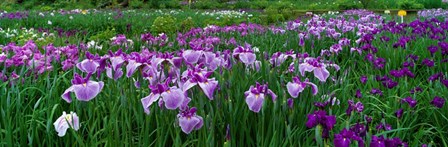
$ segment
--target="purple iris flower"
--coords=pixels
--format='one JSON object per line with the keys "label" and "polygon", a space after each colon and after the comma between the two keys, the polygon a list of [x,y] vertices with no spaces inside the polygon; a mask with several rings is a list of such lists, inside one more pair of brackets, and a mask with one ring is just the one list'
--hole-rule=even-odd
{"label": "purple iris flower", "polygon": [[416,106],[417,102],[417,101],[410,97],[405,97],[407,98],[402,99],[402,104],[404,102],[408,103],[410,107],[414,108]]}
{"label": "purple iris flower", "polygon": [[308,79],[304,79],[306,80],[302,82],[298,76],[297,76],[292,79],[294,81],[287,83],[287,88],[288,92],[293,98],[297,98],[300,92],[301,93],[306,87],[310,86],[312,91],[312,94],[315,95],[317,94],[318,90],[317,86],[313,83],[309,82],[309,80]]}
{"label": "purple iris flower", "polygon": [[91,74],[88,74],[86,78],[84,78],[77,74],[75,74],[74,78],[72,81],[72,86],[65,90],[61,97],[70,104],[72,100],[70,93],[73,92],[75,93],[77,99],[81,101],[89,101],[95,97],[100,93],[103,88],[104,84],[102,81],[97,82],[89,80]]}
{"label": "purple iris flower", "polygon": [[403,109],[401,108],[395,112],[395,116],[398,118],[402,118],[401,117],[403,113]]}
{"label": "purple iris flower", "polygon": [[434,74],[429,77],[428,80],[429,81],[435,81],[443,78],[444,76],[442,72],[440,72],[435,74]]}
{"label": "purple iris flower", "polygon": [[436,53],[438,51],[438,47],[433,45],[432,45],[427,48],[428,50],[431,54],[433,57],[434,53]]}
{"label": "purple iris flower", "polygon": [[362,137],[366,136],[367,130],[367,129],[366,125],[365,125],[358,123],[356,124],[350,128],[351,131],[355,133],[356,136]]}
{"label": "purple iris flower", "polygon": [[438,108],[442,108],[444,106],[445,100],[446,99],[436,96],[434,98],[430,103],[434,106]]}
{"label": "purple iris flower", "polygon": [[361,102],[357,102],[356,105],[353,100],[348,100],[349,107],[347,108],[346,113],[347,115],[351,115],[351,113],[354,109],[355,110],[359,113],[361,113],[363,111],[364,107],[364,106]]}
{"label": "purple iris flower", "polygon": [[368,79],[367,76],[361,76],[360,79],[361,83],[364,84],[366,83]]}
{"label": "purple iris flower", "polygon": [[427,66],[428,67],[433,67],[434,65],[434,61],[430,60],[427,58],[425,58],[422,62],[422,64]]}
{"label": "purple iris flower", "polygon": [[413,94],[418,92],[422,92],[423,91],[422,88],[418,87],[414,87],[416,88],[410,90],[410,93]]}
{"label": "purple iris flower", "polygon": [[189,134],[194,130],[199,130],[203,125],[203,119],[202,117],[197,115],[196,113],[197,109],[194,107],[190,108],[192,109],[187,108],[181,111],[177,116],[179,123],[179,125],[184,133]]}
{"label": "purple iris flower", "polygon": [[335,147],[349,147],[351,142],[351,139],[354,135],[355,134],[351,131],[344,128],[339,134],[335,134],[334,137],[334,138],[333,142]]}
{"label": "purple iris flower", "polygon": [[320,62],[320,59],[318,58],[308,57],[304,59],[304,62],[299,65],[299,71],[300,71],[302,76],[305,76],[305,71],[308,72],[314,72],[314,76],[320,80],[320,81],[325,82],[327,78],[328,78],[330,73],[329,72],[326,68],[328,66],[332,66],[337,70],[341,69],[340,68],[338,65],[334,64],[328,64]]}
{"label": "purple iris flower", "polygon": [[256,56],[250,45],[246,43],[245,47],[239,46],[233,50],[233,54],[232,55],[236,58],[242,62],[246,65],[251,65],[255,62],[256,58]]}
{"label": "purple iris flower", "polygon": [[149,114],[151,112],[150,111],[149,107],[156,101],[157,101],[161,96],[163,101],[159,101],[159,104],[164,103],[166,108],[172,110],[176,109],[186,104],[183,102],[188,101],[188,100],[183,91],[175,86],[171,87],[168,87],[169,82],[171,82],[171,80],[169,77],[163,84],[158,84],[153,86],[149,86],[151,90],[151,92],[148,96],[141,99],[141,100],[145,113]]}
{"label": "purple iris flower", "polygon": [[448,88],[448,79],[442,79],[441,82],[443,84]]}
{"label": "purple iris flower", "polygon": [[211,100],[213,100],[213,95],[218,85],[218,81],[215,80],[215,78],[209,78],[213,73],[212,71],[208,71],[204,69],[200,68],[204,65],[202,64],[197,65],[197,66],[190,68],[182,74],[182,78],[187,80],[183,83],[182,88],[184,92],[198,84],[200,88],[201,88],[207,97]]}
{"label": "purple iris flower", "polygon": [[331,116],[327,115],[326,111],[322,110],[317,110],[319,111],[315,111],[313,114],[309,114],[307,115],[308,121],[307,120],[306,125],[308,128],[312,128],[318,125],[321,125],[325,128],[323,129],[331,130],[334,126],[336,123],[336,118],[335,116]]}
{"label": "purple iris flower", "polygon": [[165,52],[167,53],[160,53],[155,56],[156,57],[151,60],[152,65],[156,67],[159,67],[160,64],[165,63],[169,63],[176,68],[179,68],[181,66],[182,62],[182,57],[175,57],[174,58],[173,53]]}
{"label": "purple iris flower", "polygon": [[383,92],[379,89],[375,88],[372,88],[370,93],[373,94],[380,95],[378,96],[383,96]]}
{"label": "purple iris flower", "polygon": [[397,138],[392,138],[388,139],[385,139],[385,146],[388,147],[396,147],[401,146],[406,147],[408,146],[407,143],[401,141],[401,139]]}
{"label": "purple iris flower", "polygon": [[357,90],[356,91],[355,97],[358,98],[362,98],[362,94],[360,90],[359,89]]}
{"label": "purple iris flower", "polygon": [[91,74],[96,72],[98,67],[100,66],[100,63],[98,62],[99,56],[97,55],[93,55],[89,52],[87,52],[86,55],[87,59],[84,60],[76,64],[77,68],[84,72]]}
{"label": "purple iris flower", "polygon": [[376,136],[372,136],[371,143],[370,142],[370,147],[386,147],[385,140],[383,136],[378,137]]}
{"label": "purple iris flower", "polygon": [[244,93],[246,98],[246,103],[251,111],[258,113],[260,110],[263,104],[265,95],[270,95],[273,101],[275,101],[277,97],[278,96],[269,89],[267,84],[264,84],[262,85],[257,82],[255,86],[250,86],[250,89]]}
{"label": "purple iris flower", "polygon": [[269,60],[270,63],[275,67],[279,66],[286,61],[289,57],[293,59],[295,59],[295,56],[294,51],[290,50],[292,51],[288,51],[284,53],[280,52],[277,52],[273,54]]}
{"label": "purple iris flower", "polygon": [[288,99],[287,100],[287,104],[290,109],[292,109],[294,105],[294,99],[290,98]]}

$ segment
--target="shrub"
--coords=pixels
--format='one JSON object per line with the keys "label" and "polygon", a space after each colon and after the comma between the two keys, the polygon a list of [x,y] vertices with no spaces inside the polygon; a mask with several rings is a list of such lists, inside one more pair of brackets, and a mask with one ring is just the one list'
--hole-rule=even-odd
{"label": "shrub", "polygon": [[191,17],[188,17],[188,18],[182,21],[181,24],[181,30],[184,32],[190,30],[190,29],[195,27],[195,24]]}
{"label": "shrub", "polygon": [[415,1],[416,0],[403,0],[399,2],[398,1],[399,8],[408,10],[411,9],[420,9],[424,8],[424,5]]}
{"label": "shrub", "polygon": [[176,18],[173,17],[169,15],[165,15],[167,16],[160,16],[155,19],[151,27],[151,31],[158,33],[172,33],[177,31],[176,22]]}
{"label": "shrub", "polygon": [[139,0],[131,0],[129,4],[130,7],[135,9],[139,9],[143,7],[144,3],[143,1]]}

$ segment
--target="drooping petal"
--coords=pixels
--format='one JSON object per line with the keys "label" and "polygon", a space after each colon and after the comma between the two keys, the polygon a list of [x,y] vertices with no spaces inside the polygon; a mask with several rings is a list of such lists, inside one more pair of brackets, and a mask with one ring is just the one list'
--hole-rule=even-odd
{"label": "drooping petal", "polygon": [[251,53],[240,53],[239,55],[239,59],[242,60],[240,61],[247,65],[250,65],[255,62],[256,57],[255,54]]}
{"label": "drooping petal", "polygon": [[186,98],[182,90],[176,88],[171,88],[170,90],[162,93],[161,95],[165,104],[165,107],[168,109],[172,109],[170,110],[176,109],[181,106],[185,98]]}
{"label": "drooping petal", "polygon": [[101,80],[100,82],[88,81],[87,83],[81,84],[73,85],[73,90],[78,100],[83,101],[89,101],[98,95],[101,91],[104,85],[104,84]]}
{"label": "drooping petal", "polygon": [[200,82],[199,85],[207,97],[211,100],[213,100],[213,96],[214,92],[215,91],[217,86],[218,86],[218,81],[217,81],[213,78],[214,79],[210,79],[206,82]]}
{"label": "drooping petal", "polygon": [[315,67],[314,72],[315,77],[319,79],[320,81],[325,82],[328,77],[329,77],[329,73],[327,69],[323,68],[316,68]]}
{"label": "drooping petal", "polygon": [[86,59],[81,62],[76,64],[77,68],[84,72],[89,73],[95,73],[97,69],[100,65],[98,62],[92,60]]}
{"label": "drooping petal", "polygon": [[181,88],[184,92],[188,90],[198,84],[196,82],[192,82],[189,80],[188,80],[184,83],[183,83]]}
{"label": "drooping petal", "polygon": [[316,85],[314,83],[308,82],[302,82],[304,83],[310,86],[311,86],[312,94],[315,95],[318,93],[318,89]]}
{"label": "drooping petal", "polygon": [[182,56],[185,61],[186,62],[192,64],[193,64],[197,63],[202,54],[203,54],[202,51],[188,50],[187,50],[183,52],[182,55]]}
{"label": "drooping petal", "polygon": [[300,84],[296,83],[288,82],[287,84],[287,88],[288,92],[293,98],[297,98],[300,92],[301,93],[304,89]]}
{"label": "drooping petal", "polygon": [[304,75],[305,77],[305,71],[310,72],[314,70],[315,68],[315,67],[307,63],[303,63],[299,65],[299,71],[303,77]]}
{"label": "drooping petal", "polygon": [[246,103],[251,111],[258,113],[260,110],[263,104],[264,100],[264,95],[263,93],[257,94],[249,93],[249,94],[246,98]]}
{"label": "drooping petal", "polygon": [[153,103],[159,99],[160,95],[161,94],[154,94],[152,93],[146,97],[142,98],[141,100],[144,110],[145,113],[148,114],[150,113],[150,109],[149,108],[152,104]]}
{"label": "drooping petal", "polygon": [[112,63],[112,68],[115,70],[118,68],[123,64],[125,60],[120,56],[115,56],[117,57],[110,57],[111,65]]}
{"label": "drooping petal", "polygon": [[192,129],[197,129],[201,127],[202,127],[203,122],[202,124],[202,117],[198,116],[195,116],[191,117],[179,117],[179,124],[183,132],[187,134],[192,133],[190,132],[194,130]]}
{"label": "drooping petal", "polygon": [[143,64],[137,62],[134,60],[130,60],[127,66],[126,67],[126,75],[128,78],[132,76],[132,75],[139,66]]}
{"label": "drooping petal", "polygon": [[72,91],[73,93],[73,86],[72,86],[70,87],[64,91],[64,92],[61,97],[62,97],[62,100],[63,98],[66,102],[71,103],[72,101],[71,95],[70,95]]}
{"label": "drooping petal", "polygon": [[76,113],[70,112],[71,113],[67,115],[65,111],[63,113],[53,124],[55,128],[58,133],[58,137],[59,135],[61,137],[65,135],[68,128],[71,128],[75,130],[75,131],[79,130],[79,119]]}

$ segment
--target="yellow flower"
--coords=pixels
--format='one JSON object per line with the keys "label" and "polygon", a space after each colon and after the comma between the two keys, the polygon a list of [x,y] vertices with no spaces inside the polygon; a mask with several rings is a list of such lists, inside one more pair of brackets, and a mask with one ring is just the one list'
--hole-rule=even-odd
{"label": "yellow flower", "polygon": [[87,14],[88,11],[86,10],[82,10],[81,14],[82,13],[83,14]]}
{"label": "yellow flower", "polygon": [[406,16],[407,14],[408,13],[404,10],[400,10],[399,12],[398,10],[398,16]]}

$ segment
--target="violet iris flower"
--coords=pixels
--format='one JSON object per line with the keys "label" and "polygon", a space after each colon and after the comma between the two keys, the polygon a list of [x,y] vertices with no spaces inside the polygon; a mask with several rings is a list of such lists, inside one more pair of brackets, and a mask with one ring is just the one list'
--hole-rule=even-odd
{"label": "violet iris flower", "polygon": [[306,87],[310,86],[312,91],[312,94],[315,95],[317,94],[318,90],[317,86],[313,83],[309,82],[309,80],[308,79],[304,79],[306,80],[302,82],[298,76],[297,76],[295,77],[294,77],[292,82],[288,82],[287,84],[287,88],[288,92],[293,98],[297,98],[300,92],[301,93]]}
{"label": "violet iris flower", "polygon": [[242,62],[246,65],[251,65],[255,63],[256,57],[256,56],[250,45],[246,43],[245,47],[239,46],[233,50],[233,54],[232,55],[236,58]]}
{"label": "violet iris flower", "polygon": [[215,78],[209,78],[213,73],[213,72],[202,69],[203,64],[200,64],[195,67],[189,69],[182,74],[182,78],[187,79],[182,85],[182,89],[184,92],[198,84],[207,97],[211,100],[213,100],[213,95],[218,85],[218,81],[215,80]]}
{"label": "violet iris flower", "polygon": [[330,73],[329,72],[326,68],[328,66],[332,66],[337,70],[341,69],[340,68],[338,65],[334,64],[330,64],[322,63],[319,58],[308,57],[304,59],[304,62],[299,65],[299,70],[302,76],[306,75],[305,74],[305,70],[307,72],[314,72],[314,76],[320,80],[320,81],[325,82],[327,78],[328,78]]}
{"label": "violet iris flower", "polygon": [[442,108],[444,105],[445,101],[446,100],[440,97],[436,96],[434,98],[430,103],[434,106],[438,108]]}
{"label": "violet iris flower", "polygon": [[406,102],[407,103],[408,103],[410,107],[414,108],[416,106],[417,102],[417,101],[410,97],[405,97],[407,98],[402,99],[402,103]]}
{"label": "violet iris flower", "polygon": [[104,84],[102,81],[97,82],[89,80],[91,74],[88,74],[86,78],[84,78],[77,74],[75,74],[74,78],[72,81],[72,86],[65,90],[61,97],[70,104],[72,100],[70,93],[73,92],[75,93],[77,99],[81,101],[89,101],[95,97],[100,93],[103,88]]}
{"label": "violet iris flower", "polygon": [[149,108],[154,102],[159,100],[161,96],[163,101],[159,101],[159,103],[164,103],[166,108],[172,110],[176,109],[184,105],[184,101],[188,100],[183,91],[175,86],[171,87],[168,87],[169,82],[171,82],[171,80],[169,77],[163,84],[158,84],[153,86],[149,86],[151,90],[151,92],[148,96],[141,99],[141,100],[145,113],[149,114],[150,113],[150,109]]}
{"label": "violet iris flower", "polygon": [[58,136],[63,137],[61,136],[65,136],[67,129],[70,128],[74,129],[75,131],[79,130],[80,125],[79,123],[79,119],[76,113],[72,112],[69,113],[71,114],[66,114],[65,110],[63,113],[53,124],[57,132],[58,132]]}
{"label": "violet iris flower", "polygon": [[322,125],[324,128],[325,129],[331,130],[334,126],[336,123],[336,117],[331,115],[327,115],[327,112],[323,110],[319,110],[317,112],[316,110],[313,114],[309,114],[307,115],[308,119],[308,122],[307,120],[306,125],[308,128],[312,128],[318,125]]}
{"label": "violet iris flower", "polygon": [[177,116],[178,118],[179,124],[183,132],[187,134],[191,133],[191,131],[195,130],[199,130],[203,125],[203,118],[200,116],[196,115],[196,113],[197,109],[195,107],[191,108],[192,109],[186,108],[186,109],[181,111]]}
{"label": "violet iris flower", "polygon": [[250,89],[244,93],[246,98],[246,103],[251,111],[258,113],[260,110],[263,104],[265,95],[270,95],[273,101],[275,101],[277,97],[278,96],[269,89],[267,84],[264,84],[262,85],[257,82],[255,86],[250,86]]}
{"label": "violet iris flower", "polygon": [[100,66],[100,65],[99,61],[98,63],[99,57],[98,55],[93,55],[89,52],[86,53],[86,58],[88,59],[85,59],[82,61],[76,64],[76,67],[82,71],[87,73],[91,74],[96,72],[98,67]]}
{"label": "violet iris flower", "polygon": [[335,133],[333,142],[335,147],[349,147],[352,139],[358,141],[358,146],[360,147],[364,147],[364,142],[361,137],[357,136],[356,133],[350,130],[348,130],[344,128],[339,134],[336,134]]}

